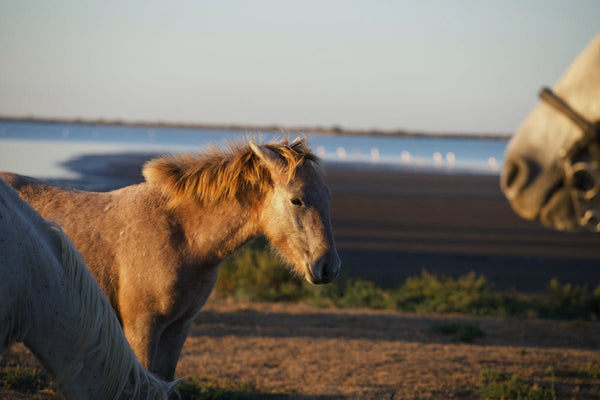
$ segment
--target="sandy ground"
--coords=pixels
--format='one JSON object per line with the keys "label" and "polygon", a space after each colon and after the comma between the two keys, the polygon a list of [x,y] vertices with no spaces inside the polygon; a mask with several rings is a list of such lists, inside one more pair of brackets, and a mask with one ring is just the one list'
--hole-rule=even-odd
{"label": "sandy ground", "polygon": [[[565,322],[531,319],[525,320],[456,316],[423,316],[388,311],[317,309],[303,305],[210,301],[193,326],[183,350],[176,375],[221,383],[241,382],[274,399],[477,399],[483,381],[477,375],[487,367],[506,374],[516,374],[531,384],[540,387],[551,387],[551,370],[555,371],[555,389],[559,399],[600,399],[600,380],[582,376],[576,372],[600,363],[600,322]],[[477,324],[487,334],[473,343],[455,343],[451,337],[432,332],[431,325],[449,322]],[[0,366],[13,363],[30,364],[36,363],[22,346],[15,346],[0,359]],[[25,394],[0,390],[0,399],[47,398],[42,394]]]}
{"label": "sandy ground", "polygon": [[[422,316],[387,311],[315,309],[300,305],[270,304],[211,303],[201,314],[184,349],[177,373],[183,376],[193,375],[213,379],[240,380],[272,392],[291,393],[290,398],[364,398],[369,399],[452,398],[476,398],[479,385],[478,373],[487,366],[506,373],[516,373],[536,380],[550,368],[572,369],[600,360],[600,323],[565,323],[537,320],[509,320],[489,318],[470,318],[459,316]],[[487,335],[473,344],[457,344],[449,337],[431,332],[431,325],[450,321],[477,324]],[[573,393],[578,383],[563,381],[560,388],[563,394]],[[600,380],[584,382],[596,385],[585,396],[600,395]]]}

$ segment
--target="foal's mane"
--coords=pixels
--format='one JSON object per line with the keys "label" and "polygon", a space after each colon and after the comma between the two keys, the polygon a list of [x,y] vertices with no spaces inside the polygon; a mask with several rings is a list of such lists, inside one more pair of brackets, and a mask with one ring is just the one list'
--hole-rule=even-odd
{"label": "foal's mane", "polygon": [[[223,146],[211,146],[207,152],[192,154],[182,154],[161,156],[146,163],[143,169],[143,175],[148,182],[158,185],[171,206],[185,199],[193,199],[203,204],[213,204],[222,200],[235,198],[240,194],[248,190],[254,190],[263,194],[273,183],[272,176],[264,162],[252,149],[248,139],[242,141],[227,143]],[[289,182],[294,178],[297,167],[307,160],[318,162],[318,157],[311,152],[304,139],[298,139],[290,144],[286,138],[281,141],[257,145],[272,151],[278,156],[277,169]]]}

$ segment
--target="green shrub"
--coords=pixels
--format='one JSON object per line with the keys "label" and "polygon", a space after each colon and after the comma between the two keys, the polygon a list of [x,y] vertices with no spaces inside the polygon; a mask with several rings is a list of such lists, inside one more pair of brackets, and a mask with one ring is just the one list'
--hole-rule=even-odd
{"label": "green shrub", "polygon": [[424,312],[461,312],[471,314],[484,314],[483,310],[489,307],[492,286],[483,276],[479,276],[473,272],[456,279],[442,275],[433,275],[424,270],[420,277],[408,277],[404,284],[396,291],[395,298],[397,308],[409,311]]}
{"label": "green shrub", "polygon": [[556,395],[553,387],[548,388],[542,387],[538,387],[527,382],[517,376],[513,376],[510,380],[502,382],[492,382],[483,387],[479,393],[482,399],[496,400],[506,400],[510,399],[519,400],[556,400]]}
{"label": "green shrub", "polygon": [[489,368],[487,368],[478,374],[483,383],[483,387],[479,390],[480,399],[493,400],[556,400],[556,393],[554,387],[554,380],[553,378],[549,388],[528,382],[516,375],[509,377],[505,374],[499,373]]}
{"label": "green shrub", "polygon": [[265,239],[261,237],[248,244],[238,251],[235,255],[224,262],[219,269],[219,275],[215,289],[217,295],[224,297],[232,297],[249,300],[276,301],[298,301],[304,294],[304,289],[302,284],[267,247]]}
{"label": "green shrub", "polygon": [[489,367],[485,367],[478,375],[478,377],[483,383],[498,382],[510,379],[508,378],[510,377],[505,374],[503,374]]}
{"label": "green shrub", "polygon": [[179,384],[178,389],[181,400],[203,400],[207,399],[209,400],[237,398],[242,398],[238,396],[228,388],[224,388],[212,383],[201,383],[194,378],[188,378]]}
{"label": "green shrub", "polygon": [[287,397],[286,395],[267,393],[262,393],[256,388],[250,385],[242,383],[217,383],[209,381],[201,381],[193,377],[186,379],[178,385],[179,400],[259,400],[279,399]]}
{"label": "green shrub", "polygon": [[596,363],[597,364],[588,364],[580,368],[581,374],[585,377],[595,379],[600,379],[600,364]]}
{"label": "green shrub", "polygon": [[576,286],[569,284],[560,285],[562,284],[555,278],[550,281],[547,290],[547,302],[540,306],[542,317],[568,319],[581,318],[582,315],[587,315],[593,318],[598,318],[600,307],[600,296],[595,293],[600,290],[597,288],[591,296],[588,293],[586,287]]}
{"label": "green shrub", "polygon": [[567,369],[561,368],[551,370],[556,376],[571,377],[575,377],[587,379],[600,379],[600,363],[589,363],[582,366]]}
{"label": "green shrub", "polygon": [[453,341],[465,343],[470,343],[474,341],[478,338],[485,337],[485,332],[475,324],[455,323],[436,323],[431,326],[431,331],[435,333],[446,335],[452,335]]}
{"label": "green shrub", "polygon": [[600,315],[600,285],[590,294],[585,288],[568,284],[562,285],[556,278],[550,282],[546,293],[535,295],[495,292],[493,286],[484,276],[471,272],[456,279],[445,275],[433,274],[423,270],[420,276],[408,278],[395,289],[383,289],[371,281],[339,279],[332,284],[313,286],[294,276],[268,248],[266,240],[262,237],[245,246],[220,267],[215,292],[217,296],[254,301],[302,301],[318,306],[383,308],[422,313],[460,313],[474,315],[531,317],[597,320]]}
{"label": "green shrub", "polygon": [[376,309],[387,308],[394,308],[390,301],[390,292],[379,287],[373,282],[361,280],[342,280],[335,283],[318,287],[308,288],[306,295],[306,300],[317,305],[331,305],[342,308],[372,308]]}

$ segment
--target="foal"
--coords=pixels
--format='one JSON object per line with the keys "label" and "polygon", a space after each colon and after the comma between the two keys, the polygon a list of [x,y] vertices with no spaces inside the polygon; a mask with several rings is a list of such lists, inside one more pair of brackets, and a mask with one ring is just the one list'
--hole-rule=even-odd
{"label": "foal", "polygon": [[341,264],[334,243],[329,214],[330,193],[325,183],[316,158],[302,139],[290,143],[286,141],[262,145],[246,142],[233,145],[228,149],[213,149],[203,154],[159,157],[148,162],[142,171],[147,182],[106,193],[95,193],[57,188],[29,178],[12,174],[0,174],[45,217],[59,222],[84,256],[89,269],[105,292],[121,321],[124,332],[140,361],[149,369],[164,379],[172,379],[180,352],[190,325],[214,287],[219,264],[243,244],[260,234],[264,234],[297,274],[314,284],[329,283],[337,277]]}
{"label": "foal", "polygon": [[96,284],[71,242],[56,224],[47,222],[10,187],[0,178],[0,300],[0,352],[15,342],[22,341],[36,356],[53,377],[58,388],[68,399],[165,399],[177,383],[165,384],[145,370],[136,359],[104,294]]}

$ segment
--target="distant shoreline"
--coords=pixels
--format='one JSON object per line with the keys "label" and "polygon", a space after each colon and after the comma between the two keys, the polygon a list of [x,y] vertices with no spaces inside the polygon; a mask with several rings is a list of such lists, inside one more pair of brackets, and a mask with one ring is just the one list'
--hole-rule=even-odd
{"label": "distant shoreline", "polygon": [[511,133],[492,133],[488,134],[476,133],[457,133],[453,132],[441,133],[401,130],[365,129],[354,129],[337,126],[326,127],[318,126],[294,126],[272,125],[228,124],[194,123],[186,123],[151,121],[132,121],[117,119],[96,119],[74,118],[43,117],[29,116],[22,117],[18,116],[0,116],[0,122],[52,123],[59,124],[141,127],[150,128],[165,128],[199,130],[239,131],[256,132],[294,132],[331,135],[371,136],[394,137],[425,137],[481,139],[502,140],[510,138]]}

